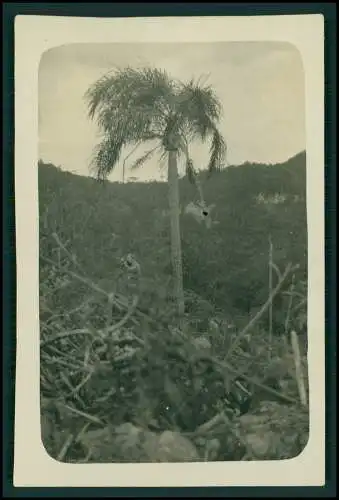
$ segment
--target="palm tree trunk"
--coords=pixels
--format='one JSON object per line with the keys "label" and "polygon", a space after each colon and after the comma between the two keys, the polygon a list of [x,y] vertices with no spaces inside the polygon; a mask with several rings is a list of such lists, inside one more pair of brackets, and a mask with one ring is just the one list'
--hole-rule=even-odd
{"label": "palm tree trunk", "polygon": [[183,316],[185,309],[183,283],[182,260],[179,211],[179,189],[178,180],[177,157],[177,152],[173,150],[168,152],[168,173],[169,195],[170,220],[171,226],[171,250],[172,264],[174,276],[174,292],[177,302],[179,318]]}

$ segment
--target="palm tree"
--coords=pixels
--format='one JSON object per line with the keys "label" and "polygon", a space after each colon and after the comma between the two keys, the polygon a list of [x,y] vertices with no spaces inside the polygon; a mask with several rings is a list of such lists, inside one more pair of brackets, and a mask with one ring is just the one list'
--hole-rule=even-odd
{"label": "palm tree", "polygon": [[104,180],[111,172],[119,161],[123,149],[127,146],[133,146],[133,151],[142,144],[149,143],[151,148],[134,162],[133,167],[140,167],[156,153],[160,152],[162,158],[166,158],[168,163],[169,200],[171,229],[171,252],[174,277],[174,292],[178,306],[178,311],[180,318],[184,313],[184,298],[179,214],[178,155],[183,155],[186,162],[186,170],[191,179],[195,178],[192,160],[190,156],[189,147],[192,141],[199,139],[203,141],[210,137],[210,157],[208,167],[209,172],[219,169],[225,157],[226,145],[217,125],[221,115],[221,104],[211,87],[192,80],[186,83],[171,79],[165,71],[148,67],[139,69],[127,67],[109,73],[90,86],[84,97],[88,101],[89,117],[96,120],[102,135],[102,139],[95,149],[91,165],[98,179]]}

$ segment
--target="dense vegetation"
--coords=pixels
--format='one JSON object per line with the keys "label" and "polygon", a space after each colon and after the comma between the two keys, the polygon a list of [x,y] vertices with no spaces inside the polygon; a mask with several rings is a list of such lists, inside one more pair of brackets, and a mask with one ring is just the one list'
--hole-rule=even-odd
{"label": "dense vegetation", "polygon": [[[181,225],[186,305],[186,327],[178,332],[173,313],[167,183],[102,183],[66,172],[50,164],[39,163],[41,374],[43,441],[49,453],[60,460],[75,461],[152,461],[175,460],[173,449],[179,450],[176,460],[228,460],[293,457],[301,451],[308,437],[308,407],[301,405],[295,371],[295,354],[291,348],[290,332],[297,332],[302,355],[302,368],[307,371],[306,301],[307,285],[306,156],[304,152],[279,165],[246,164],[225,169],[202,181],[206,203],[215,205],[212,215],[214,223],[209,229],[183,210],[199,196],[186,177],[180,180]],[[225,413],[237,376],[251,395],[242,418],[235,410],[245,410],[238,398],[231,414]],[[130,252],[140,266],[140,274],[136,279],[121,263]],[[266,436],[279,436],[279,444],[270,452],[259,438],[258,425]],[[148,444],[158,436],[167,443],[161,457],[153,455],[161,446]],[[269,284],[269,241],[272,245],[272,280]],[[140,428],[146,445],[140,446]],[[273,300],[270,317],[269,296]]]}

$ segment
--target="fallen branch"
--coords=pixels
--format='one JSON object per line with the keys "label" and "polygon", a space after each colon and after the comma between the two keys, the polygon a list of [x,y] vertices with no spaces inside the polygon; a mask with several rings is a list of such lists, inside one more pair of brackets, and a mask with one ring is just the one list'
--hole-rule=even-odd
{"label": "fallen branch", "polygon": [[[113,298],[111,293],[107,292],[101,288],[92,281],[79,275],[73,271],[67,269],[62,270],[71,276],[76,280],[81,282],[89,287],[99,294],[103,296],[108,300],[110,300],[119,311],[128,309],[128,302],[121,294],[115,293]],[[156,320],[149,315],[142,311],[136,307],[134,312],[138,316],[147,320],[151,324],[158,327],[161,322]],[[51,265],[59,267],[57,263],[50,259],[40,255],[40,259]],[[138,325],[137,320],[132,317],[128,318],[136,325]]]}
{"label": "fallen branch", "polygon": [[62,461],[65,457],[69,448],[71,445],[73,441],[74,436],[71,433],[67,438],[60,451],[57,457],[58,462],[59,461]]}
{"label": "fallen branch", "polygon": [[307,298],[303,298],[292,310],[293,314],[294,313],[297,311],[307,303]]}
{"label": "fallen branch", "polygon": [[294,358],[296,378],[299,393],[300,401],[303,406],[307,406],[307,399],[305,385],[303,375],[301,360],[299,346],[298,338],[296,333],[293,329],[291,332],[291,341]]}
{"label": "fallen branch", "polygon": [[240,376],[244,380],[248,382],[253,386],[255,386],[259,388],[272,395],[273,395],[281,401],[292,404],[298,404],[298,401],[275,390],[261,382],[260,382],[255,379],[248,376],[244,375],[241,371],[237,370],[227,363],[219,361],[215,358],[210,360],[220,367],[227,371],[227,370],[234,374]]}
{"label": "fallen branch", "polygon": [[232,353],[239,344],[242,339],[254,325],[262,316],[270,306],[274,298],[280,290],[285,280],[291,271],[295,269],[291,264],[288,264],[278,284],[273,290],[265,304],[261,308],[256,314],[249,322],[246,326],[237,336],[237,337],[230,347],[226,356],[226,359],[228,359]]}
{"label": "fallen branch", "polygon": [[208,421],[199,426],[194,432],[190,433],[191,435],[198,436],[205,434],[209,432],[214,428],[220,424],[229,424],[230,422],[229,418],[228,418],[224,412],[222,412],[217,414]]}
{"label": "fallen branch", "polygon": [[[124,317],[120,321],[108,328],[101,330],[97,330],[96,332],[99,336],[98,340],[102,341],[109,335],[111,335],[125,324],[130,319],[136,308],[138,303],[139,297],[136,296],[133,301],[131,306]],[[75,335],[89,335],[93,336],[93,331],[86,329],[75,329],[77,330],[62,332],[58,333],[51,337],[43,341],[41,341],[40,346],[43,347],[55,341]]]}
{"label": "fallen branch", "polygon": [[89,381],[92,376],[94,372],[93,370],[94,369],[90,370],[84,378],[77,386],[73,388],[71,392],[64,397],[67,398],[67,399],[73,395],[78,393],[81,388]]}
{"label": "fallen branch", "polygon": [[[93,290],[104,297],[117,307],[118,310],[127,309],[128,307],[128,303],[122,295],[117,293],[107,292],[89,279],[81,276],[73,271],[67,269],[62,270],[71,276],[78,281],[86,285]],[[159,324],[152,317],[141,311],[136,308],[135,313],[144,318],[145,318],[154,324]],[[40,259],[53,266],[59,267],[56,262],[44,256],[40,256]]]}
{"label": "fallen branch", "polygon": [[43,358],[47,364],[60,364],[71,370],[77,371],[82,370],[84,370],[85,369],[80,366],[78,366],[73,363],[71,363],[62,359],[56,358],[52,358],[44,356],[44,358]]}
{"label": "fallen branch", "polygon": [[135,311],[136,308],[139,301],[139,297],[135,296],[131,305],[125,316],[118,322],[116,324],[104,329],[103,333],[111,335],[125,324],[130,318]]}
{"label": "fallen branch", "polygon": [[292,276],[292,281],[290,289],[289,300],[286,317],[284,326],[285,330],[284,331],[286,336],[287,333],[290,320],[291,310],[292,310],[292,306],[294,295],[293,293],[295,285],[295,275]]}
{"label": "fallen branch", "polygon": [[[272,345],[273,323],[273,302],[271,299],[269,306],[268,305],[269,313],[269,332],[268,339],[269,337],[268,356],[268,362],[272,361],[271,360],[272,352]],[[272,290],[273,276],[272,270],[273,272],[273,243],[271,237],[271,235],[269,235],[269,298],[272,294]]]}
{"label": "fallen branch", "polygon": [[[65,385],[71,390],[70,394],[75,396],[77,400],[82,406],[84,408],[86,407],[85,402],[75,390],[75,389],[72,385],[69,380],[63,372],[61,372],[60,376]],[[65,397],[69,397],[68,395],[66,396],[62,396]]]}
{"label": "fallen branch", "polygon": [[65,408],[74,413],[85,418],[90,421],[96,424],[103,425],[104,425],[104,422],[100,419],[98,418],[81,411],[66,404],[62,403],[56,403],[56,406],[60,408],[61,407]]}
{"label": "fallen branch", "polygon": [[60,239],[57,233],[55,232],[52,233],[52,238],[55,240],[58,245],[64,252],[75,266],[82,270],[77,261],[75,255],[72,254],[60,240]]}
{"label": "fallen branch", "polygon": [[[107,299],[111,298],[111,294],[100,288],[100,287],[90,280],[79,275],[73,271],[72,271],[68,269],[64,269],[63,271],[71,276],[89,287],[99,294],[104,295]],[[40,259],[51,265],[58,267],[60,267],[56,262],[46,257],[40,255]]]}
{"label": "fallen branch", "polygon": [[209,361],[215,365],[220,373],[225,377],[225,371],[227,374],[231,373],[240,378],[248,382],[253,386],[255,386],[274,396],[283,402],[291,404],[298,404],[298,400],[285,395],[275,390],[261,382],[244,374],[244,372],[235,368],[231,365],[225,360],[221,361],[214,356],[203,351],[199,351],[199,360],[203,361],[204,360]]}
{"label": "fallen branch", "polygon": [[277,265],[273,262],[271,262],[270,265],[272,268],[273,269],[275,270],[277,275],[280,281],[281,277],[281,274],[279,269]]}
{"label": "fallen branch", "polygon": [[[244,374],[244,370],[240,370],[235,368],[225,359],[221,361],[216,357],[210,354],[205,351],[195,347],[194,350],[194,358],[192,358],[191,362],[204,361],[208,361],[216,366],[219,373],[224,377],[230,373],[234,375],[239,378],[248,382],[253,386],[255,386],[274,396],[281,401],[286,403],[293,404],[298,404],[298,400],[285,395],[275,390],[261,382]],[[182,355],[177,352],[177,356],[183,359],[183,361],[187,361],[184,355]],[[187,338],[188,341],[191,342],[191,338]]]}
{"label": "fallen branch", "polygon": [[[76,335],[89,335],[93,337],[93,331],[92,331],[88,329],[76,329],[76,330],[60,332],[40,342],[40,347],[44,347],[49,344],[61,339],[62,339]],[[103,341],[103,337],[98,337],[97,340],[99,340]]]}

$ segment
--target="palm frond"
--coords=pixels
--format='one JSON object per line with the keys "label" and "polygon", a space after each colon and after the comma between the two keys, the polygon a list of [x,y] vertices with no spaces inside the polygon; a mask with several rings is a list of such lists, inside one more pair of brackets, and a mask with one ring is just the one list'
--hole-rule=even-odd
{"label": "palm frond", "polygon": [[110,173],[111,173],[118,162],[120,158],[121,152],[124,144],[121,139],[116,139],[112,136],[106,136],[95,148],[91,161],[90,165],[90,169],[94,174],[97,180],[105,180]]}
{"label": "palm frond", "polygon": [[131,170],[134,170],[140,168],[145,162],[151,158],[154,153],[158,150],[160,146],[158,144],[157,146],[149,150],[136,160],[133,163],[130,167]]}
{"label": "palm frond", "polygon": [[88,88],[84,95],[84,99],[88,104],[88,115],[90,119],[93,119],[97,111],[97,110],[101,108],[104,102],[107,102],[110,86],[110,76],[106,75],[100,79]]}
{"label": "palm frond", "polygon": [[88,103],[89,111],[89,115],[92,119],[96,115],[102,127],[108,122],[109,126],[120,116],[125,116],[126,119],[135,118],[135,114],[141,114],[152,119],[156,118],[159,120],[166,118],[171,103],[173,99],[173,83],[165,71],[149,67],[138,69],[128,67],[123,69],[118,69],[112,74],[106,75],[92,85],[86,93],[85,98]]}
{"label": "palm frond", "polygon": [[220,120],[222,109],[220,101],[211,86],[204,86],[200,85],[198,80],[196,83],[193,79],[187,84],[182,84],[182,85],[178,94],[178,110],[181,114],[189,128],[194,134],[198,134],[203,141],[210,132],[214,124]]}
{"label": "palm frond", "polygon": [[130,94],[130,98],[133,108],[137,107],[146,108],[148,107],[157,109],[166,116],[167,113],[170,109],[171,100],[173,100],[174,87],[173,82],[169,77],[165,71],[155,68],[150,67],[140,69],[128,68],[120,73],[120,78],[122,79],[124,86],[127,82]]}
{"label": "palm frond", "polygon": [[212,133],[212,137],[210,149],[210,158],[208,166],[208,173],[210,174],[221,169],[223,164],[225,160],[227,150],[227,146],[222,135],[215,126]]}
{"label": "palm frond", "polygon": [[[212,137],[210,151],[211,155],[208,168],[210,172],[218,169],[226,153],[226,145],[216,125],[221,115],[222,108],[219,100],[211,87],[193,79],[185,85],[170,78],[165,71],[151,67],[141,68],[128,68],[117,69],[106,75],[92,85],[84,96],[87,102],[89,118],[96,120],[98,126],[105,137],[95,151],[92,166],[99,176],[104,176],[112,170],[120,157],[123,146],[158,139],[166,152],[173,147],[185,155],[187,162],[189,159],[187,145],[191,140],[200,139],[204,142],[207,137]],[[147,152],[133,164],[132,169],[140,166],[150,158],[156,149]],[[187,167],[193,182],[193,167],[188,163]]]}
{"label": "palm frond", "polygon": [[168,152],[166,150],[162,150],[160,157],[160,161],[163,162],[165,162],[167,160],[168,156]]}
{"label": "palm frond", "polygon": [[[88,102],[89,118],[95,119],[100,130],[106,135],[115,138],[114,144],[133,144],[143,141],[158,139],[162,137],[170,111],[174,104],[175,86],[165,71],[149,67],[138,69],[128,67],[123,69],[118,69],[106,75],[91,86],[85,94],[85,98]],[[105,170],[104,164],[99,158],[98,171]]]}
{"label": "palm frond", "polygon": [[188,140],[194,140],[199,138],[204,142],[209,137],[211,137],[210,156],[208,167],[209,174],[220,169],[225,159],[227,147],[225,142],[217,127],[217,124],[221,117],[222,111],[222,104],[211,86],[207,85],[202,85],[199,80],[195,81],[193,79],[187,84],[182,84],[178,97],[178,111],[182,118],[182,129],[185,130],[185,135]]}

